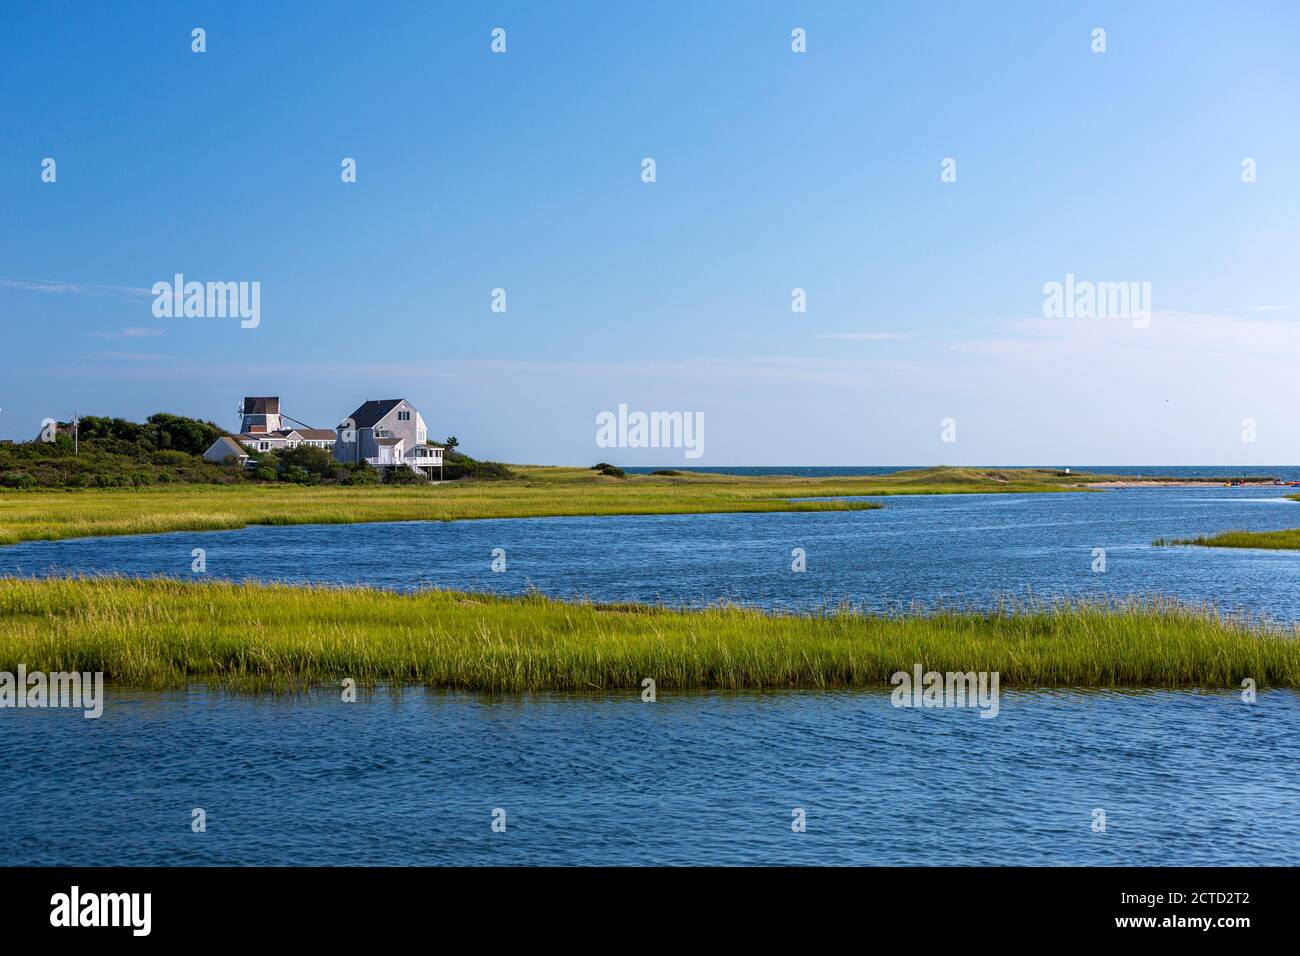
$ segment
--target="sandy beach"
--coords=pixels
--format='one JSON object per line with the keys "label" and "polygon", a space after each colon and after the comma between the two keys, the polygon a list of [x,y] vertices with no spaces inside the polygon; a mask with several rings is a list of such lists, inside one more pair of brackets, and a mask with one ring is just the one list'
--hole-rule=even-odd
{"label": "sandy beach", "polygon": [[1257,481],[1245,482],[1231,486],[1218,479],[1163,481],[1156,479],[1136,479],[1090,483],[1080,486],[1091,488],[1109,488],[1114,489],[1148,487],[1181,488],[1230,487],[1246,488],[1273,487],[1280,489],[1295,488],[1299,486],[1277,485],[1271,481]]}

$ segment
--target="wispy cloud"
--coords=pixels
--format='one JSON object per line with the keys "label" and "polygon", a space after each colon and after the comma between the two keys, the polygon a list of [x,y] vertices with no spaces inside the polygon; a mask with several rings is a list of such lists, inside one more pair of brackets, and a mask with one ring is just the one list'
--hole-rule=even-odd
{"label": "wispy cloud", "polygon": [[166,331],[162,329],[133,326],[110,332],[102,331],[92,331],[89,336],[99,339],[133,339],[152,338],[162,336]]}
{"label": "wispy cloud", "polygon": [[93,353],[93,357],[105,359],[138,362],[152,362],[175,359],[175,356],[165,354],[116,351],[102,351]]}
{"label": "wispy cloud", "polygon": [[821,334],[816,337],[820,339],[854,341],[890,341],[910,338],[914,337],[914,333],[906,332],[895,332],[884,331],[880,332],[854,332]]}
{"label": "wispy cloud", "polygon": [[1129,319],[1059,319],[1025,318],[1005,322],[1000,334],[984,338],[953,341],[946,346],[951,350],[1018,361],[1026,369],[1036,368],[1050,354],[1084,367],[1086,361],[1111,362],[1118,356],[1137,352],[1145,363],[1157,362],[1172,368],[1194,356],[1213,356],[1218,363],[1222,354],[1249,355],[1268,361],[1300,359],[1300,327],[1280,319],[1245,318],[1187,311],[1156,311],[1148,328],[1133,328]]}
{"label": "wispy cloud", "polygon": [[0,277],[0,287],[18,290],[54,294],[88,295],[125,297],[129,298],[146,297],[152,294],[149,289],[132,287],[96,284],[87,284],[57,280],[39,279],[19,279],[8,277]]}

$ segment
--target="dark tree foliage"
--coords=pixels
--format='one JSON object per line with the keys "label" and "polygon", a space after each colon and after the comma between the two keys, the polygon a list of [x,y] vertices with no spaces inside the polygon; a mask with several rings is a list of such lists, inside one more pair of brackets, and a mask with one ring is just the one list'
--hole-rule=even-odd
{"label": "dark tree foliage", "polygon": [[503,480],[513,478],[514,474],[503,463],[477,460],[446,447],[443,456],[443,477],[447,480],[458,480],[465,479],[486,481],[491,480]]}
{"label": "dark tree foliage", "polygon": [[227,483],[245,480],[241,471],[205,461],[200,456],[223,432],[211,423],[158,412],[143,424],[117,418],[86,416],[79,420],[75,444],[70,423],[60,423],[55,440],[0,444],[0,487],[19,488],[52,487],[78,488],[93,487],[132,487],[171,482],[190,483]]}
{"label": "dark tree foliage", "polygon": [[278,457],[285,474],[291,468],[296,468],[307,477],[303,479],[288,478],[284,480],[304,480],[308,478],[323,481],[335,478],[337,472],[343,471],[339,462],[335,461],[330,451],[314,446],[300,445],[296,448],[278,452]]}
{"label": "dark tree foliage", "polygon": [[426,484],[430,479],[408,467],[402,466],[384,469],[383,482],[392,485],[405,485]]}

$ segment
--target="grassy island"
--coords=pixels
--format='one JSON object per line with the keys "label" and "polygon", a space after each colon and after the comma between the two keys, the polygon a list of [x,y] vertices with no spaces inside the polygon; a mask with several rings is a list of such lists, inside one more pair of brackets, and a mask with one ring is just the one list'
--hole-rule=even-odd
{"label": "grassy island", "polygon": [[497,597],[445,591],[404,594],[368,589],[109,578],[17,579],[0,579],[0,670],[103,671],[111,684],[160,688],[202,682],[256,689],[356,681],[509,692],[540,690],[639,693],[642,678],[653,677],[660,691],[695,688],[738,689],[886,686],[892,674],[920,665],[936,671],[998,671],[1003,686],[1238,688],[1245,677],[1262,686],[1300,686],[1300,644],[1294,632],[1272,631],[1250,621],[1160,601],[1009,607],[992,612],[954,611],[894,616],[839,611],[805,615],[781,615],[730,606],[702,610],[560,602],[539,596]]}
{"label": "grassy island", "polygon": [[1182,539],[1170,539],[1160,538],[1152,543],[1156,546],[1195,546],[1229,548],[1242,548],[1276,550],[1300,550],[1300,528],[1274,531],[1255,531],[1231,530],[1213,535]]}

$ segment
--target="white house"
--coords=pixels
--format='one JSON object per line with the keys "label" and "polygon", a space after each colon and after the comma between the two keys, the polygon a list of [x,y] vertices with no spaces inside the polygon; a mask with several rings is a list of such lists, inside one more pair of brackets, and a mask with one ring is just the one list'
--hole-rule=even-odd
{"label": "white house", "polygon": [[426,424],[419,412],[405,399],[366,401],[338,426],[333,451],[334,458],[341,462],[365,462],[377,468],[408,467],[431,479],[435,468],[441,470],[443,462],[443,447],[428,442]]}
{"label": "white house", "polygon": [[232,437],[223,435],[204,452],[203,457],[206,460],[219,463],[225,462],[228,458],[233,459],[240,465],[246,465],[250,457],[248,450]]}
{"label": "white house", "polygon": [[251,449],[261,452],[291,449],[303,444],[330,450],[335,442],[337,434],[330,429],[295,428],[297,429],[283,429],[266,433],[243,433],[235,437],[239,442]]}

